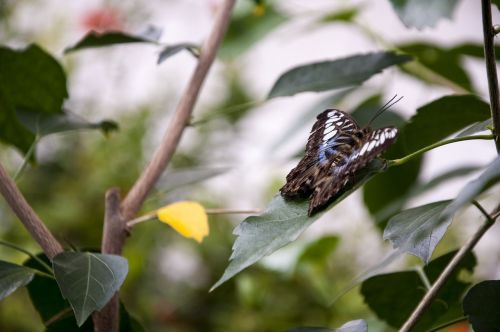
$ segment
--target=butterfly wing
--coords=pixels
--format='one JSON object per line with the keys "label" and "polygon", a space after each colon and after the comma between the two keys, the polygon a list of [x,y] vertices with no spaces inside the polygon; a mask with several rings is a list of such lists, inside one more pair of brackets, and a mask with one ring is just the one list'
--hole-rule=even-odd
{"label": "butterfly wing", "polygon": [[349,181],[353,174],[358,170],[364,167],[369,162],[377,157],[396,141],[398,130],[393,127],[387,127],[372,131],[368,130],[357,140],[352,149],[345,157],[344,160],[332,164],[326,175],[320,178],[313,184],[314,190],[311,197],[309,205],[309,216],[313,213],[330,202]]}
{"label": "butterfly wing", "polygon": [[322,174],[329,169],[332,162],[338,159],[338,153],[352,140],[351,137],[354,133],[360,130],[359,127],[350,115],[339,110],[333,109],[328,109],[317,116],[317,120],[313,126],[306,147],[305,154],[297,166],[289,172],[286,178],[287,182],[280,190],[282,195],[287,198],[293,198],[308,197],[313,191],[313,185]]}

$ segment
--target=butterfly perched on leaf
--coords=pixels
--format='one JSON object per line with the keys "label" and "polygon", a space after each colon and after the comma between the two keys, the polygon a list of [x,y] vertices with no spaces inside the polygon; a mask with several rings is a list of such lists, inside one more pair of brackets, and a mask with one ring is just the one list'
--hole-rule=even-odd
{"label": "butterfly perched on leaf", "polygon": [[371,161],[376,158],[395,142],[398,134],[397,128],[391,126],[373,130],[369,126],[361,128],[349,114],[336,109],[328,109],[318,115],[309,137],[306,147],[305,154],[296,167],[290,171],[286,178],[286,183],[280,190],[282,197],[289,199],[297,199],[310,198],[308,214],[310,216],[330,203],[343,188],[350,184],[356,171],[364,167]]}

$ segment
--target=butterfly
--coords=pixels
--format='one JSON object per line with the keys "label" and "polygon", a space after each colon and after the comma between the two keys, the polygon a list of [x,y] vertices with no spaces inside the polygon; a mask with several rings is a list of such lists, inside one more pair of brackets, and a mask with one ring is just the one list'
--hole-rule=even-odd
{"label": "butterfly", "polygon": [[[391,126],[373,130],[368,126],[361,128],[349,114],[337,109],[327,109],[318,115],[310,133],[306,147],[305,154],[296,167],[291,170],[286,178],[286,183],[280,190],[282,196],[287,199],[297,199],[310,198],[308,214],[310,216],[330,203],[342,189],[352,181],[354,173],[362,168],[382,153],[397,140],[398,129]],[[385,105],[373,119],[394,104],[389,106]]]}

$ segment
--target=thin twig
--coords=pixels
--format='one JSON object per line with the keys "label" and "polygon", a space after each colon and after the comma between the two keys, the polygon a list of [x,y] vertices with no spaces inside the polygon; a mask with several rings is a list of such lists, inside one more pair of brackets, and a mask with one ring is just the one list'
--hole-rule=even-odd
{"label": "thin twig", "polygon": [[219,214],[257,214],[261,212],[261,210],[259,209],[246,209],[238,210],[240,209],[222,208],[206,208],[205,211],[208,214],[216,215]]}
{"label": "thin twig", "polygon": [[183,132],[188,123],[200,90],[202,85],[213,62],[218,48],[230,22],[231,11],[236,0],[225,0],[220,9],[211,32],[202,50],[198,63],[189,83],[179,103],[168,128],[160,145],[156,151],[151,161],[144,170],[127,195],[122,203],[122,212],[125,220],[132,219],[140,208],[146,197],[165,169],[171,158],[179,142]]}
{"label": "thin twig", "polygon": [[495,59],[495,51],[494,44],[495,30],[492,23],[491,4],[491,0],[481,0],[482,10],[482,19],[484,43],[484,52],[488,82],[490,100],[490,104],[493,122],[494,132],[496,136],[495,141],[497,151],[500,155],[500,98],[496,68]]}
{"label": "thin twig", "polygon": [[493,135],[474,135],[472,136],[456,137],[448,140],[440,141],[425,147],[406,156],[401,158],[388,161],[388,166],[400,165],[407,162],[416,157],[426,152],[438,147],[457,142],[471,140],[490,140],[496,137]]}
{"label": "thin twig", "polygon": [[0,241],[0,245],[2,245],[10,248],[16,250],[25,254],[42,266],[46,271],[52,274],[53,274],[53,269],[41,259],[35,255],[34,255],[30,252],[14,244],[4,241]]}
{"label": "thin twig", "polygon": [[[262,211],[258,209],[248,209],[244,210],[225,208],[206,208],[205,211],[208,215],[227,214],[257,214]],[[130,229],[136,225],[145,222],[157,219],[157,211],[153,211],[131,220],[126,223],[127,229]]]}
{"label": "thin twig", "polygon": [[23,196],[13,180],[9,176],[1,164],[0,165],[0,191],[11,208],[15,213],[36,242],[38,243],[43,250],[46,256],[50,259],[64,250],[61,245],[55,238]]}
{"label": "thin twig", "polygon": [[490,217],[500,210],[500,205],[498,205],[494,211],[481,227],[477,231],[473,236],[457,253],[448,264],[435,282],[419,303],[411,315],[398,332],[409,332],[413,328],[437,295],[445,283],[456,269],[461,260],[470,252],[490,227],[494,224],[494,219]]}

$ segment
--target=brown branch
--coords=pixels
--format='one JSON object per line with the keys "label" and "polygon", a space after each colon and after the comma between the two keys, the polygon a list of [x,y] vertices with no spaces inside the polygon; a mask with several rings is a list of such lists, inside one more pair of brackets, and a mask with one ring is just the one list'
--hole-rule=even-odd
{"label": "brown branch", "polygon": [[134,217],[140,208],[148,194],[166,167],[172,156],[179,142],[183,132],[188,123],[200,90],[203,83],[212,63],[213,63],[216,53],[230,21],[230,16],[235,0],[226,0],[220,9],[211,32],[203,48],[197,65],[185,92],[181,98],[168,128],[159,147],[156,151],[151,161],[144,170],[127,195],[122,203],[122,212],[126,221]]}
{"label": "brown branch", "polygon": [[479,228],[473,236],[455,255],[423,298],[413,312],[398,332],[409,332],[415,325],[431,304],[441,289],[456,269],[461,261],[468,253],[472,251],[474,247],[490,227],[494,224],[495,220],[492,216],[496,215],[500,209],[500,203],[486,220],[484,224]]}
{"label": "brown branch", "polygon": [[[111,188],[106,192],[105,201],[105,215],[102,242],[102,253],[120,255],[127,235],[126,225],[122,217],[120,210],[120,192],[118,188]],[[93,314],[94,332],[119,332],[119,297],[117,292],[102,310]]]}
{"label": "brown branch", "polygon": [[490,101],[490,105],[493,122],[496,148],[498,153],[500,154],[500,99],[497,74],[495,60],[495,51],[494,44],[495,30],[492,23],[491,4],[491,0],[481,0],[482,10],[483,35],[484,39],[484,52],[488,82]]}
{"label": "brown branch", "polygon": [[43,250],[46,256],[50,259],[64,250],[61,245],[55,238],[42,221],[26,200],[12,179],[7,173],[0,163],[0,191],[11,208],[15,213],[36,242],[38,243]]}

